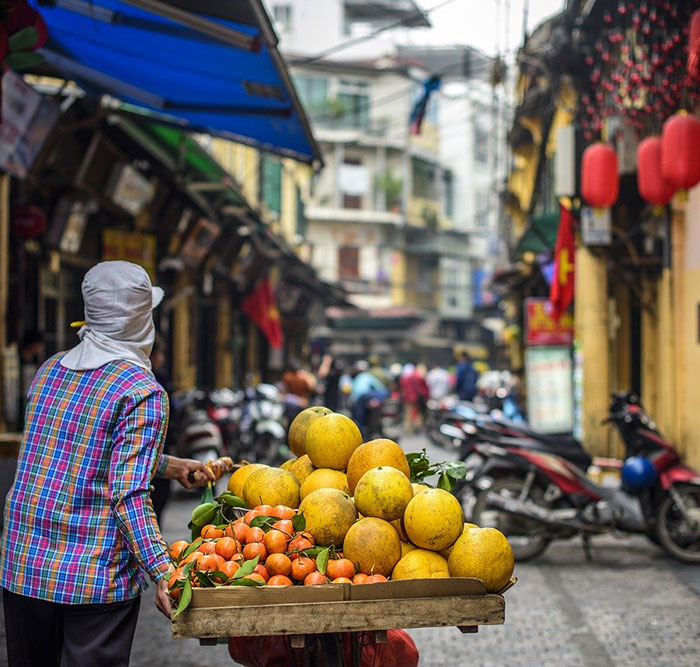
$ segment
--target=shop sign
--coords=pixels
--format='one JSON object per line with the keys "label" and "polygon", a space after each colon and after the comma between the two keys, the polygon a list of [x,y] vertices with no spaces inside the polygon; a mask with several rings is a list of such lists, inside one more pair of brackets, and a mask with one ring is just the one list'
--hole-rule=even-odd
{"label": "shop sign", "polygon": [[221,230],[215,223],[204,218],[199,218],[186,240],[181,249],[180,254],[188,265],[192,267],[198,266],[209,253],[213,246],[214,242],[220,234]]}
{"label": "shop sign", "polygon": [[526,302],[526,346],[561,346],[572,345],[574,334],[574,328],[573,315],[568,311],[563,313],[558,320],[553,318],[551,313],[552,305],[547,298],[528,298]]}
{"label": "shop sign", "polygon": [[123,260],[140,265],[147,271],[152,281],[156,281],[157,244],[155,235],[117,229],[104,229],[102,237],[102,261]]}
{"label": "shop sign", "polygon": [[574,416],[571,351],[569,347],[531,347],[526,350],[525,362],[527,393],[528,417],[529,424],[534,430],[545,433],[558,433],[571,432],[574,425]]}
{"label": "shop sign", "polygon": [[18,178],[26,178],[46,140],[54,127],[60,113],[58,106],[51,100],[41,95],[23,81],[22,77],[10,69],[2,75],[1,98],[2,118],[0,124],[0,168]]}
{"label": "shop sign", "polygon": [[611,209],[605,208],[583,207],[581,210],[581,216],[580,220],[583,245],[610,246],[612,239],[612,232]]}

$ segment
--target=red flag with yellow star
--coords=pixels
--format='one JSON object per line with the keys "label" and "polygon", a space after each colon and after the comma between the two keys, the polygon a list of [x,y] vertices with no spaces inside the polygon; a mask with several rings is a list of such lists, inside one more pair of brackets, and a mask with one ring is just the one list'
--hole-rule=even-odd
{"label": "red flag with yellow star", "polygon": [[555,249],[555,269],[550,291],[550,301],[552,305],[552,317],[557,320],[573,301],[574,295],[574,266],[575,244],[573,228],[574,217],[569,209],[560,204],[560,218]]}
{"label": "red flag with yellow star", "polygon": [[266,337],[271,347],[276,348],[281,348],[283,343],[283,335],[279,312],[276,305],[272,288],[269,278],[264,278],[253,290],[242,303],[242,310],[258,327]]}

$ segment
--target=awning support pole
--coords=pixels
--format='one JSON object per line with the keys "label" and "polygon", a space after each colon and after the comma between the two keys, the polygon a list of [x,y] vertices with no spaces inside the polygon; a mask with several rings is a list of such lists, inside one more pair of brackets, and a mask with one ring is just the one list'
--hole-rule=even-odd
{"label": "awning support pole", "polygon": [[209,20],[195,14],[155,0],[123,0],[128,4],[168,19],[237,48],[253,52],[260,51],[261,42],[260,37],[247,34]]}

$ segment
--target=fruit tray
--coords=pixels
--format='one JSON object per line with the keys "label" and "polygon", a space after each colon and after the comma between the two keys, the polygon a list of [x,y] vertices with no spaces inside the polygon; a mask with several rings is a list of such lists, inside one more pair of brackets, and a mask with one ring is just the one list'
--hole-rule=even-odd
{"label": "fruit tray", "polygon": [[190,606],[172,621],[173,638],[199,638],[204,644],[221,637],[278,635],[305,636],[313,627],[313,634],[351,632],[379,632],[397,628],[458,626],[463,632],[476,632],[479,625],[497,625],[505,622],[505,600],[502,594],[516,583],[515,577],[497,594],[489,594],[480,580],[469,578],[403,580],[361,585],[344,584],[274,588],[223,587],[194,590]]}

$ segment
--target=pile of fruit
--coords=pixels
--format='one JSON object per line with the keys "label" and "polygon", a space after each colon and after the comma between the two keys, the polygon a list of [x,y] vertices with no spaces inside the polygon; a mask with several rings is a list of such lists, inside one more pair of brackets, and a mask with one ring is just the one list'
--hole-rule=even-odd
{"label": "pile of fruit", "polygon": [[362,443],[360,431],[350,418],[319,406],[302,411],[289,428],[289,447],[297,457],[276,468],[258,464],[243,465],[230,478],[227,492],[195,508],[191,520],[193,542],[179,541],[170,546],[176,569],[170,587],[172,596],[180,601],[179,610],[188,604],[192,587],[229,585],[268,586],[313,585],[331,583],[371,584],[388,580],[448,577],[474,577],[483,581],[488,591],[497,593],[511,580],[514,564],[513,553],[504,535],[497,530],[465,523],[461,505],[449,491],[414,482],[434,470],[422,455],[406,455],[398,444],[385,438]]}

